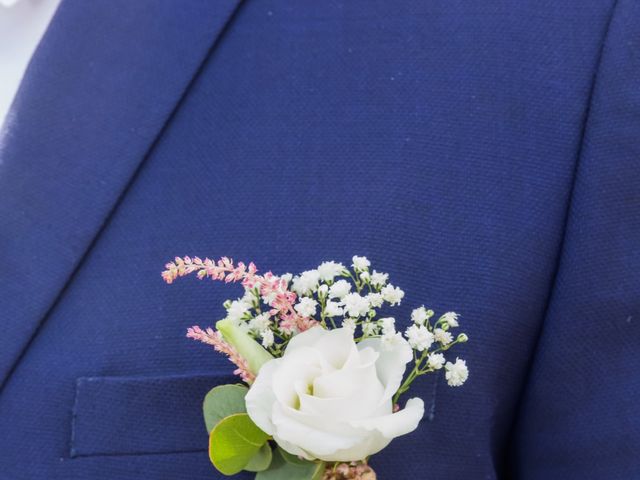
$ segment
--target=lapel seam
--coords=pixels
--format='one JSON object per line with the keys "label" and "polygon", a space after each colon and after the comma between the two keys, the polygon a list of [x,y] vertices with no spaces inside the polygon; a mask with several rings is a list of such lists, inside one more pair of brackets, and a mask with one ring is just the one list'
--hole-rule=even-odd
{"label": "lapel seam", "polygon": [[237,15],[244,0],[237,0],[236,4],[220,29],[214,33],[209,47],[168,115],[150,143],[147,149],[107,212],[82,253],[78,256],[67,277],[31,332],[28,338],[11,363],[4,378],[0,378],[0,394],[1,394],[34,341],[42,327],[53,312],[82,267],[85,260],[110,222],[114,214],[134,183],[177,113],[180,109],[192,88],[199,78],[208,63],[213,57],[216,49],[226,34]]}

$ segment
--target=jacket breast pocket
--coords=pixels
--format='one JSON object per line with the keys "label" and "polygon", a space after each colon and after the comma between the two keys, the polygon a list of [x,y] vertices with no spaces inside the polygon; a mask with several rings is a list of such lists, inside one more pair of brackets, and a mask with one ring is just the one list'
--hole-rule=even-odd
{"label": "jacket breast pocket", "polygon": [[207,450],[208,438],[202,414],[202,402],[207,392],[216,385],[238,382],[229,376],[195,375],[176,375],[152,377],[80,377],[76,383],[76,395],[72,419],[70,456],[73,457],[187,453]]}

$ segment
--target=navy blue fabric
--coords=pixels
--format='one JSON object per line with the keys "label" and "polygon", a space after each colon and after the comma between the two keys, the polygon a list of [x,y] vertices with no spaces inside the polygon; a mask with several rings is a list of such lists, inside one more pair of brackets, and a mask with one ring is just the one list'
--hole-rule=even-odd
{"label": "navy blue fabric", "polygon": [[[80,377],[76,385],[76,395],[73,410],[70,457],[101,455],[142,455],[199,452],[206,451],[208,446],[208,435],[203,422],[202,409],[203,399],[212,386],[238,382],[234,378],[209,376],[176,375],[159,377]],[[202,423],[200,435],[195,435],[183,425]]]}
{"label": "navy blue fabric", "polygon": [[[302,271],[328,258],[347,263],[353,254],[365,255],[407,292],[401,307],[388,311],[406,325],[412,307],[425,303],[438,311],[459,310],[471,341],[459,350],[472,369],[465,388],[452,389],[436,378],[421,382],[414,392],[426,400],[428,413],[419,430],[396,441],[373,461],[380,478],[475,479],[624,479],[640,477],[637,354],[640,290],[638,160],[640,152],[639,9],[634,0],[408,1],[186,1],[64,0],[32,62],[0,145],[0,379],[0,479],[219,479],[204,451],[190,451],[204,432],[200,417],[191,413],[195,400],[181,396],[203,389],[202,376],[227,376],[231,364],[206,347],[183,338],[187,326],[211,324],[222,315],[221,301],[239,295],[237,287],[186,279],[168,287],[158,276],[164,262],[178,254],[227,255],[278,271]],[[166,438],[147,438],[166,423]],[[175,392],[155,403],[153,391]],[[176,390],[176,377],[192,384]]]}

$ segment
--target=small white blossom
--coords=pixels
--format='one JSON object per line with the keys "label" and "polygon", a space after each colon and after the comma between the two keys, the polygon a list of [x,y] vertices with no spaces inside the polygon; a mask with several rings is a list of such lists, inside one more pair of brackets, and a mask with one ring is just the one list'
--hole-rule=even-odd
{"label": "small white blossom", "polygon": [[400,304],[402,299],[404,296],[404,292],[399,287],[395,287],[390,284],[381,289],[381,293],[385,301],[389,302],[392,306]]}
{"label": "small white blossom", "polygon": [[227,310],[227,318],[235,322],[241,321],[251,306],[251,305],[241,299],[232,301]]}
{"label": "small white blossom", "polygon": [[377,287],[381,287],[385,285],[388,279],[388,274],[386,273],[377,272],[375,269],[371,275],[371,283],[372,285]]}
{"label": "small white blossom", "polygon": [[304,317],[313,317],[316,313],[317,302],[311,298],[307,297],[304,297],[300,299],[299,303],[295,305],[295,309],[298,314]]}
{"label": "small white blossom", "polygon": [[347,329],[350,330],[352,335],[355,333],[356,327],[356,319],[350,318],[345,318],[342,323],[342,327]]}
{"label": "small white blossom", "polygon": [[459,386],[463,385],[468,378],[469,373],[465,361],[457,358],[455,363],[447,362],[445,366],[446,372],[445,377],[450,387],[451,386]]}
{"label": "small white blossom", "polygon": [[370,265],[370,262],[366,257],[362,256],[363,257],[357,256],[353,256],[352,261],[353,261],[352,266],[357,270],[362,271],[367,270]]}
{"label": "small white blossom", "polygon": [[444,366],[445,362],[445,358],[443,354],[439,353],[434,353],[429,355],[427,359],[427,366],[435,370],[439,370],[440,369]]}
{"label": "small white blossom", "polygon": [[351,289],[351,285],[348,281],[344,280],[337,280],[329,289],[329,298],[338,298],[342,299],[344,297],[349,293]]}
{"label": "small white blossom", "polygon": [[383,296],[379,293],[371,293],[366,296],[366,297],[370,304],[372,308],[377,308],[381,307],[384,301]]}
{"label": "small white blossom", "polygon": [[337,263],[333,261],[323,262],[317,269],[319,276],[320,280],[327,281],[331,281],[337,276],[341,274],[345,269],[345,268],[341,263]]}
{"label": "small white blossom", "polygon": [[361,296],[357,293],[350,293],[345,295],[342,301],[345,313],[346,313],[351,317],[358,317],[367,315],[369,308],[369,303],[366,298]]}
{"label": "small white blossom", "polygon": [[434,334],[435,340],[443,345],[447,345],[451,343],[453,340],[451,333],[442,329],[439,328],[434,330]]}
{"label": "small white blossom", "polygon": [[262,346],[266,348],[268,348],[274,344],[274,336],[273,332],[269,329],[265,329],[265,330],[261,332],[262,342]]}
{"label": "small white blossom", "polygon": [[412,348],[421,352],[430,348],[434,341],[434,336],[426,327],[417,325],[412,325],[406,330],[405,335],[407,338],[409,343]]}
{"label": "small white blossom", "polygon": [[366,271],[365,271],[361,273],[360,274],[359,276],[361,280],[365,282],[369,280],[370,278],[370,274]]}
{"label": "small white blossom", "polygon": [[253,307],[253,303],[256,298],[256,294],[254,290],[252,289],[245,289],[245,292],[243,296],[240,300],[242,302],[249,308]]}
{"label": "small white blossom", "polygon": [[426,321],[429,317],[426,310],[424,306],[421,306],[421,307],[414,309],[411,314],[411,319],[415,324],[420,325],[424,325]]}
{"label": "small white blossom", "polygon": [[406,340],[402,336],[400,333],[396,332],[392,333],[391,331],[387,333],[383,333],[381,337],[381,342],[383,350],[387,351],[392,350],[396,347],[404,343],[406,344]]}
{"label": "small white blossom", "polygon": [[324,312],[326,316],[331,317],[339,316],[343,314],[343,308],[341,308],[339,303],[330,300],[326,303]]}
{"label": "small white blossom", "polygon": [[301,296],[310,294],[317,288],[319,280],[319,274],[317,270],[310,270],[304,272],[298,276],[294,277],[292,281],[292,288],[294,292]]}
{"label": "small white blossom", "polygon": [[453,312],[447,312],[440,318],[445,321],[452,327],[457,327],[459,326],[458,319],[459,315],[457,313]]}
{"label": "small white blossom", "polygon": [[392,317],[386,317],[378,320],[380,326],[381,326],[383,334],[394,334],[396,333],[395,326],[395,319]]}
{"label": "small white blossom", "polygon": [[378,331],[378,327],[377,323],[369,321],[367,321],[362,324],[362,329],[364,337],[368,337],[377,335]]}
{"label": "small white blossom", "polygon": [[249,321],[249,327],[252,332],[257,333],[261,332],[269,328],[270,323],[270,317],[268,313],[263,313],[253,318]]}

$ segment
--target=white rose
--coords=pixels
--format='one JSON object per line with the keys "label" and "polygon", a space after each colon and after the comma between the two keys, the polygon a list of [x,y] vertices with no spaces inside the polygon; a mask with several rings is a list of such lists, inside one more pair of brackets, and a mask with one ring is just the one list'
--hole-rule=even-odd
{"label": "white rose", "polygon": [[328,331],[320,327],[315,327],[295,336],[290,342],[283,357],[269,361],[262,366],[246,397],[247,412],[258,427],[271,436],[286,451],[310,460],[317,459],[344,462],[362,460],[386,447],[393,438],[409,433],[416,428],[424,413],[424,402],[418,398],[409,399],[404,410],[393,413],[392,397],[400,386],[407,363],[412,360],[412,350],[406,341],[398,342],[389,350],[383,350],[379,338],[367,339],[356,345],[350,330],[342,328]]}

